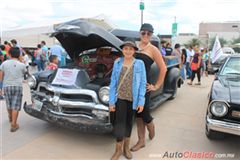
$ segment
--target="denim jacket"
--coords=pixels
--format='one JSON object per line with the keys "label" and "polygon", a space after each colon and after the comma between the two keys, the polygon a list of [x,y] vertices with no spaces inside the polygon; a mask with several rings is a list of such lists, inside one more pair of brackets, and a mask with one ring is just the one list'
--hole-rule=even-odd
{"label": "denim jacket", "polygon": [[[147,82],[146,77],[146,73],[145,66],[142,60],[135,59],[133,66],[133,77],[132,86],[133,106],[133,110],[137,110],[135,109],[139,106],[144,106],[145,102],[146,84]],[[122,70],[124,59],[123,57],[114,62],[114,64],[111,78],[109,98],[109,105],[111,105],[115,106],[115,104],[117,100],[117,90],[119,82],[120,76]]]}

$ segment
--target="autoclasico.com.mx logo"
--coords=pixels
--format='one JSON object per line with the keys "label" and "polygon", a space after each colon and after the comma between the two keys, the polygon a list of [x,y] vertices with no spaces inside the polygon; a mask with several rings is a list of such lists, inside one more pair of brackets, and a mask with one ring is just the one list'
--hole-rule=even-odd
{"label": "autoclasico.com.mx logo", "polygon": [[235,154],[233,153],[222,153],[206,152],[195,152],[191,151],[177,152],[170,152],[166,151],[165,153],[161,154],[149,154],[149,158],[172,158],[176,159],[180,158],[179,159],[183,158],[190,159],[203,159],[207,158],[209,159],[214,158],[212,159],[217,158],[221,158],[225,159],[227,158],[232,159],[230,158],[235,158]]}

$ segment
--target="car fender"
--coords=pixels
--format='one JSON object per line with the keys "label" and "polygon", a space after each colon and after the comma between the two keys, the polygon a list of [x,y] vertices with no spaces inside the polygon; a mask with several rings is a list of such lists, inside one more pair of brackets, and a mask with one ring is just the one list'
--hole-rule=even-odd
{"label": "car fender", "polygon": [[182,81],[180,77],[180,72],[179,68],[175,67],[171,68],[170,68],[167,73],[165,78],[164,87],[164,92],[167,93],[173,93],[177,88],[178,87],[179,89],[180,85],[181,87]]}

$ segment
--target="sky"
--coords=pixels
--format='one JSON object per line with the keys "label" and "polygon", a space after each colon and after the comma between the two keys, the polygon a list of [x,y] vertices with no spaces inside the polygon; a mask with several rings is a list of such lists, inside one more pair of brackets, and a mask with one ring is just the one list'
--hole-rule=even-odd
{"label": "sky", "polygon": [[[42,26],[70,20],[78,18],[91,18],[103,15],[113,24],[118,28],[134,30],[139,30],[141,22],[141,13],[139,7],[140,0],[6,0],[0,0],[0,30],[8,30],[18,28],[25,28],[31,26]],[[200,22],[215,22],[236,21],[240,21],[240,0],[143,0],[146,9],[143,12],[143,22],[150,23],[154,26],[156,34],[171,34],[172,29],[171,28],[175,17],[178,24],[178,33],[193,33],[198,34],[198,27]]]}

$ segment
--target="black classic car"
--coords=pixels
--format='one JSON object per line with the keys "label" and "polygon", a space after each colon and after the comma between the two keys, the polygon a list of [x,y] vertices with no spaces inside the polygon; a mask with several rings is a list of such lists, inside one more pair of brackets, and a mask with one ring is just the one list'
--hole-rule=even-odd
{"label": "black classic car", "polygon": [[217,73],[210,92],[209,97],[208,107],[206,117],[206,136],[210,139],[221,139],[225,137],[226,133],[240,136],[240,55],[232,55],[227,58],[225,62],[220,68]]}
{"label": "black classic car", "polygon": [[[54,71],[47,71],[35,73],[28,78],[28,82],[31,89],[32,104],[25,104],[24,107],[25,112],[32,116],[66,128],[90,132],[104,133],[112,131],[112,123],[113,117],[109,112],[108,106],[109,96],[109,87],[112,68],[115,59],[121,56],[121,50],[119,47],[122,43],[121,39],[128,35],[135,36],[136,40],[139,39],[137,32],[121,30],[117,30],[110,32],[86,21],[79,20],[75,21],[67,22],[56,27],[54,35],[65,49],[74,62],[73,64],[69,64]],[[177,94],[177,88],[181,86],[181,82],[178,65],[179,65],[176,57],[166,57],[165,59],[168,69],[165,79],[164,85],[158,90],[151,93],[151,109],[152,109],[169,99],[174,99]],[[157,65],[154,63],[151,68],[152,83],[156,82],[159,73]],[[153,42],[159,47],[159,40],[157,37],[153,37]]]}

